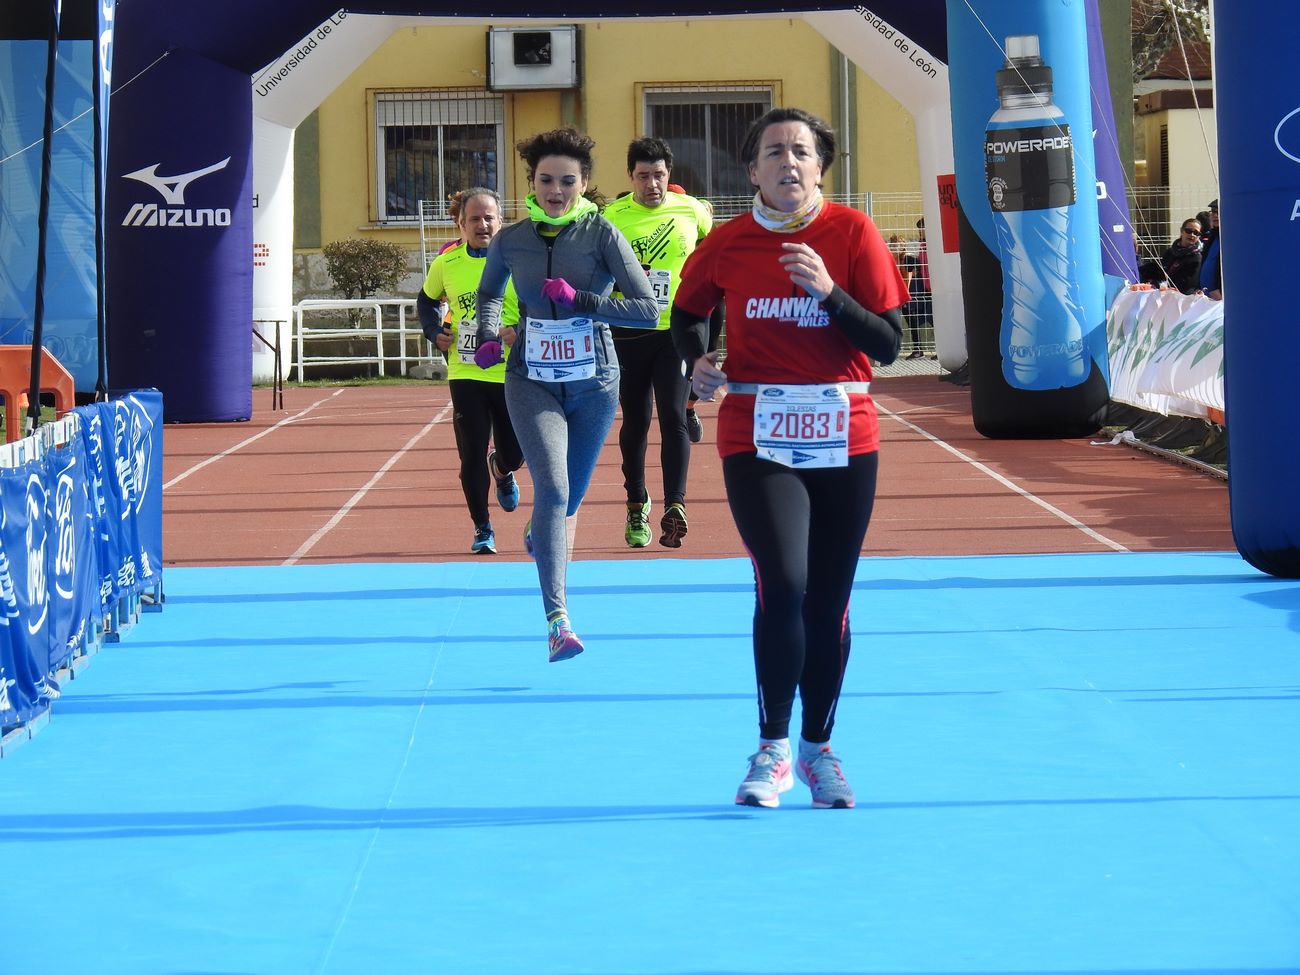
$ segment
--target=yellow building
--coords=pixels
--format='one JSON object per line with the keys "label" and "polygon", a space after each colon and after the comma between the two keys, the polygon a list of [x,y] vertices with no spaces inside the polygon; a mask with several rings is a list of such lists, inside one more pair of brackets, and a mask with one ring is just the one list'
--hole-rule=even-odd
{"label": "yellow building", "polygon": [[[750,121],[772,106],[799,106],[830,121],[841,137],[841,156],[828,175],[826,191],[839,197],[869,193],[915,197],[906,210],[920,212],[920,180],[912,115],[804,20],[746,17],[725,19],[609,21],[557,25],[531,24],[514,28],[470,24],[401,28],[364,61],[297,130],[295,145],[295,295],[321,292],[322,279],[313,256],[324,242],[371,235],[399,243],[414,255],[408,291],[418,288],[420,240],[418,202],[431,199],[444,206],[447,193],[476,183],[492,186],[508,201],[522,200],[529,188],[514,143],[538,131],[572,123],[597,141],[593,184],[609,198],[628,188],[624,153],[630,140],[647,134],[666,138],[676,153],[674,179],[695,195],[744,207],[753,190],[735,156]],[[430,235],[454,236],[445,220]],[[532,88],[540,79],[557,87]]]}

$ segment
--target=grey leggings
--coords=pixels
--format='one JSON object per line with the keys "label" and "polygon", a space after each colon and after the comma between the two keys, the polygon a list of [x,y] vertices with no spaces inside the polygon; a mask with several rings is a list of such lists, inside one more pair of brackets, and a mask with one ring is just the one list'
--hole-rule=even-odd
{"label": "grey leggings", "polygon": [[618,378],[616,370],[611,380],[602,385],[598,379],[564,383],[539,382],[515,373],[508,373],[505,385],[506,400],[512,424],[530,473],[534,497],[531,531],[544,608],[548,618],[566,610],[566,568],[568,553],[565,517],[576,514],[591,480],[601,448],[612,425],[618,402]]}

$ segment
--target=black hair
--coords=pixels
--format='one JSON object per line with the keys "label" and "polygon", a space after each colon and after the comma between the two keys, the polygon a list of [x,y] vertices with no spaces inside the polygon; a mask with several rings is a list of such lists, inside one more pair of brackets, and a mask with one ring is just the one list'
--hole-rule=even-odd
{"label": "black hair", "polygon": [[627,169],[630,174],[638,162],[653,163],[662,160],[671,173],[673,163],[673,153],[668,143],[661,139],[654,137],[644,137],[633,141],[629,144],[627,154]]}
{"label": "black hair", "polygon": [[581,174],[584,179],[589,179],[593,165],[592,149],[596,145],[591,138],[572,127],[563,127],[534,135],[517,143],[516,148],[521,158],[527,166],[529,182],[533,180],[538,162],[548,156],[564,156],[579,162]]}
{"label": "black hair", "polygon": [[763,133],[769,125],[794,122],[806,124],[814,136],[817,152],[823,173],[830,169],[836,155],[836,141],[833,129],[823,120],[801,109],[790,107],[772,108],[753,123],[742,144],[740,155],[741,162],[747,166],[757,163]]}

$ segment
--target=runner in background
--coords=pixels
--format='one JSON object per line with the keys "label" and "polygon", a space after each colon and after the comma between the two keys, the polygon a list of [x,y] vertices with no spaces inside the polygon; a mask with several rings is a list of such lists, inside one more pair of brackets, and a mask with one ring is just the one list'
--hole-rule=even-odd
{"label": "runner in background", "polygon": [[[533,190],[526,199],[530,218],[503,229],[490,246],[478,294],[480,365],[491,365],[502,357],[498,336],[507,281],[512,282],[518,296],[520,316],[516,348],[506,364],[505,399],[534,484],[534,510],[524,541],[535,557],[548,629],[549,660],[570,659],[585,649],[569,621],[565,571],[576,533],[576,518],[617,407],[619,370],[608,323],[652,329],[658,323],[659,307],[632,248],[586,196],[592,168],[593,140],[570,127],[535,135],[517,144]],[[610,297],[616,287],[623,297]]]}
{"label": "runner in background", "polygon": [[609,203],[603,215],[628,239],[648,278],[661,312],[656,329],[614,327],[612,333],[621,373],[619,393],[622,417],[619,441],[627,500],[625,542],[635,548],[648,546],[652,536],[649,520],[652,504],[645,477],[645,462],[652,407],[658,412],[664,512],[660,521],[660,545],[679,548],[688,530],[685,501],[690,450],[686,411],[689,384],[668,332],[671,303],[679,283],[682,264],[712,227],[711,212],[700,200],[669,188],[673,157],[670,146],[661,139],[649,137],[633,140],[627,150],[627,169],[633,191]]}
{"label": "runner in background", "polygon": [[[452,195],[449,211],[462,236],[442,249],[431,264],[416,302],[423,332],[447,358],[449,386],[453,408],[453,424],[460,460],[460,481],[475,532],[470,551],[476,554],[496,554],[496,540],[488,509],[489,473],[495,481],[497,501],[504,512],[514,512],[521,496],[514,473],[522,464],[522,454],[510,421],[504,394],[505,367],[503,363],[483,369],[474,362],[479,338],[475,312],[478,286],[490,243],[502,226],[499,195],[487,188],[476,187]],[[513,289],[507,285],[501,319],[509,325],[518,321],[518,310]],[[441,303],[446,297],[450,327],[445,326]]]}
{"label": "runner in background", "polygon": [[[820,181],[836,155],[835,135],[825,122],[798,109],[778,108],[758,119],[744,141],[741,159],[758,189],[751,212],[715,228],[686,263],[672,313],[672,333],[680,355],[693,365],[692,384],[704,401],[728,385],[718,416],[718,441],[729,504],[755,571],[754,658],[758,688],[759,744],[734,800],[739,804],[774,807],[793,783],[792,768],[811,790],[814,808],[851,808],[855,801],[830,742],[850,647],[849,600],[876,490],[879,431],[869,387],[872,360],[892,363],[900,350],[907,290],[875,223],[862,212],[823,199]],[[728,336],[725,374],[707,350],[707,317],[720,299],[725,301]],[[803,704],[798,756],[792,755],[789,732],[796,690]]]}

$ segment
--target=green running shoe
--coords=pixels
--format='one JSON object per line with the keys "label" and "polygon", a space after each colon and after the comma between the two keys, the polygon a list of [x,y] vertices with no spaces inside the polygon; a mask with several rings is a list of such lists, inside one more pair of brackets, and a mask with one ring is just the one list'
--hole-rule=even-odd
{"label": "green running shoe", "polygon": [[649,546],[652,536],[652,532],[649,521],[652,504],[648,495],[643,503],[627,502],[627,519],[625,529],[625,540],[629,547],[637,548]]}

